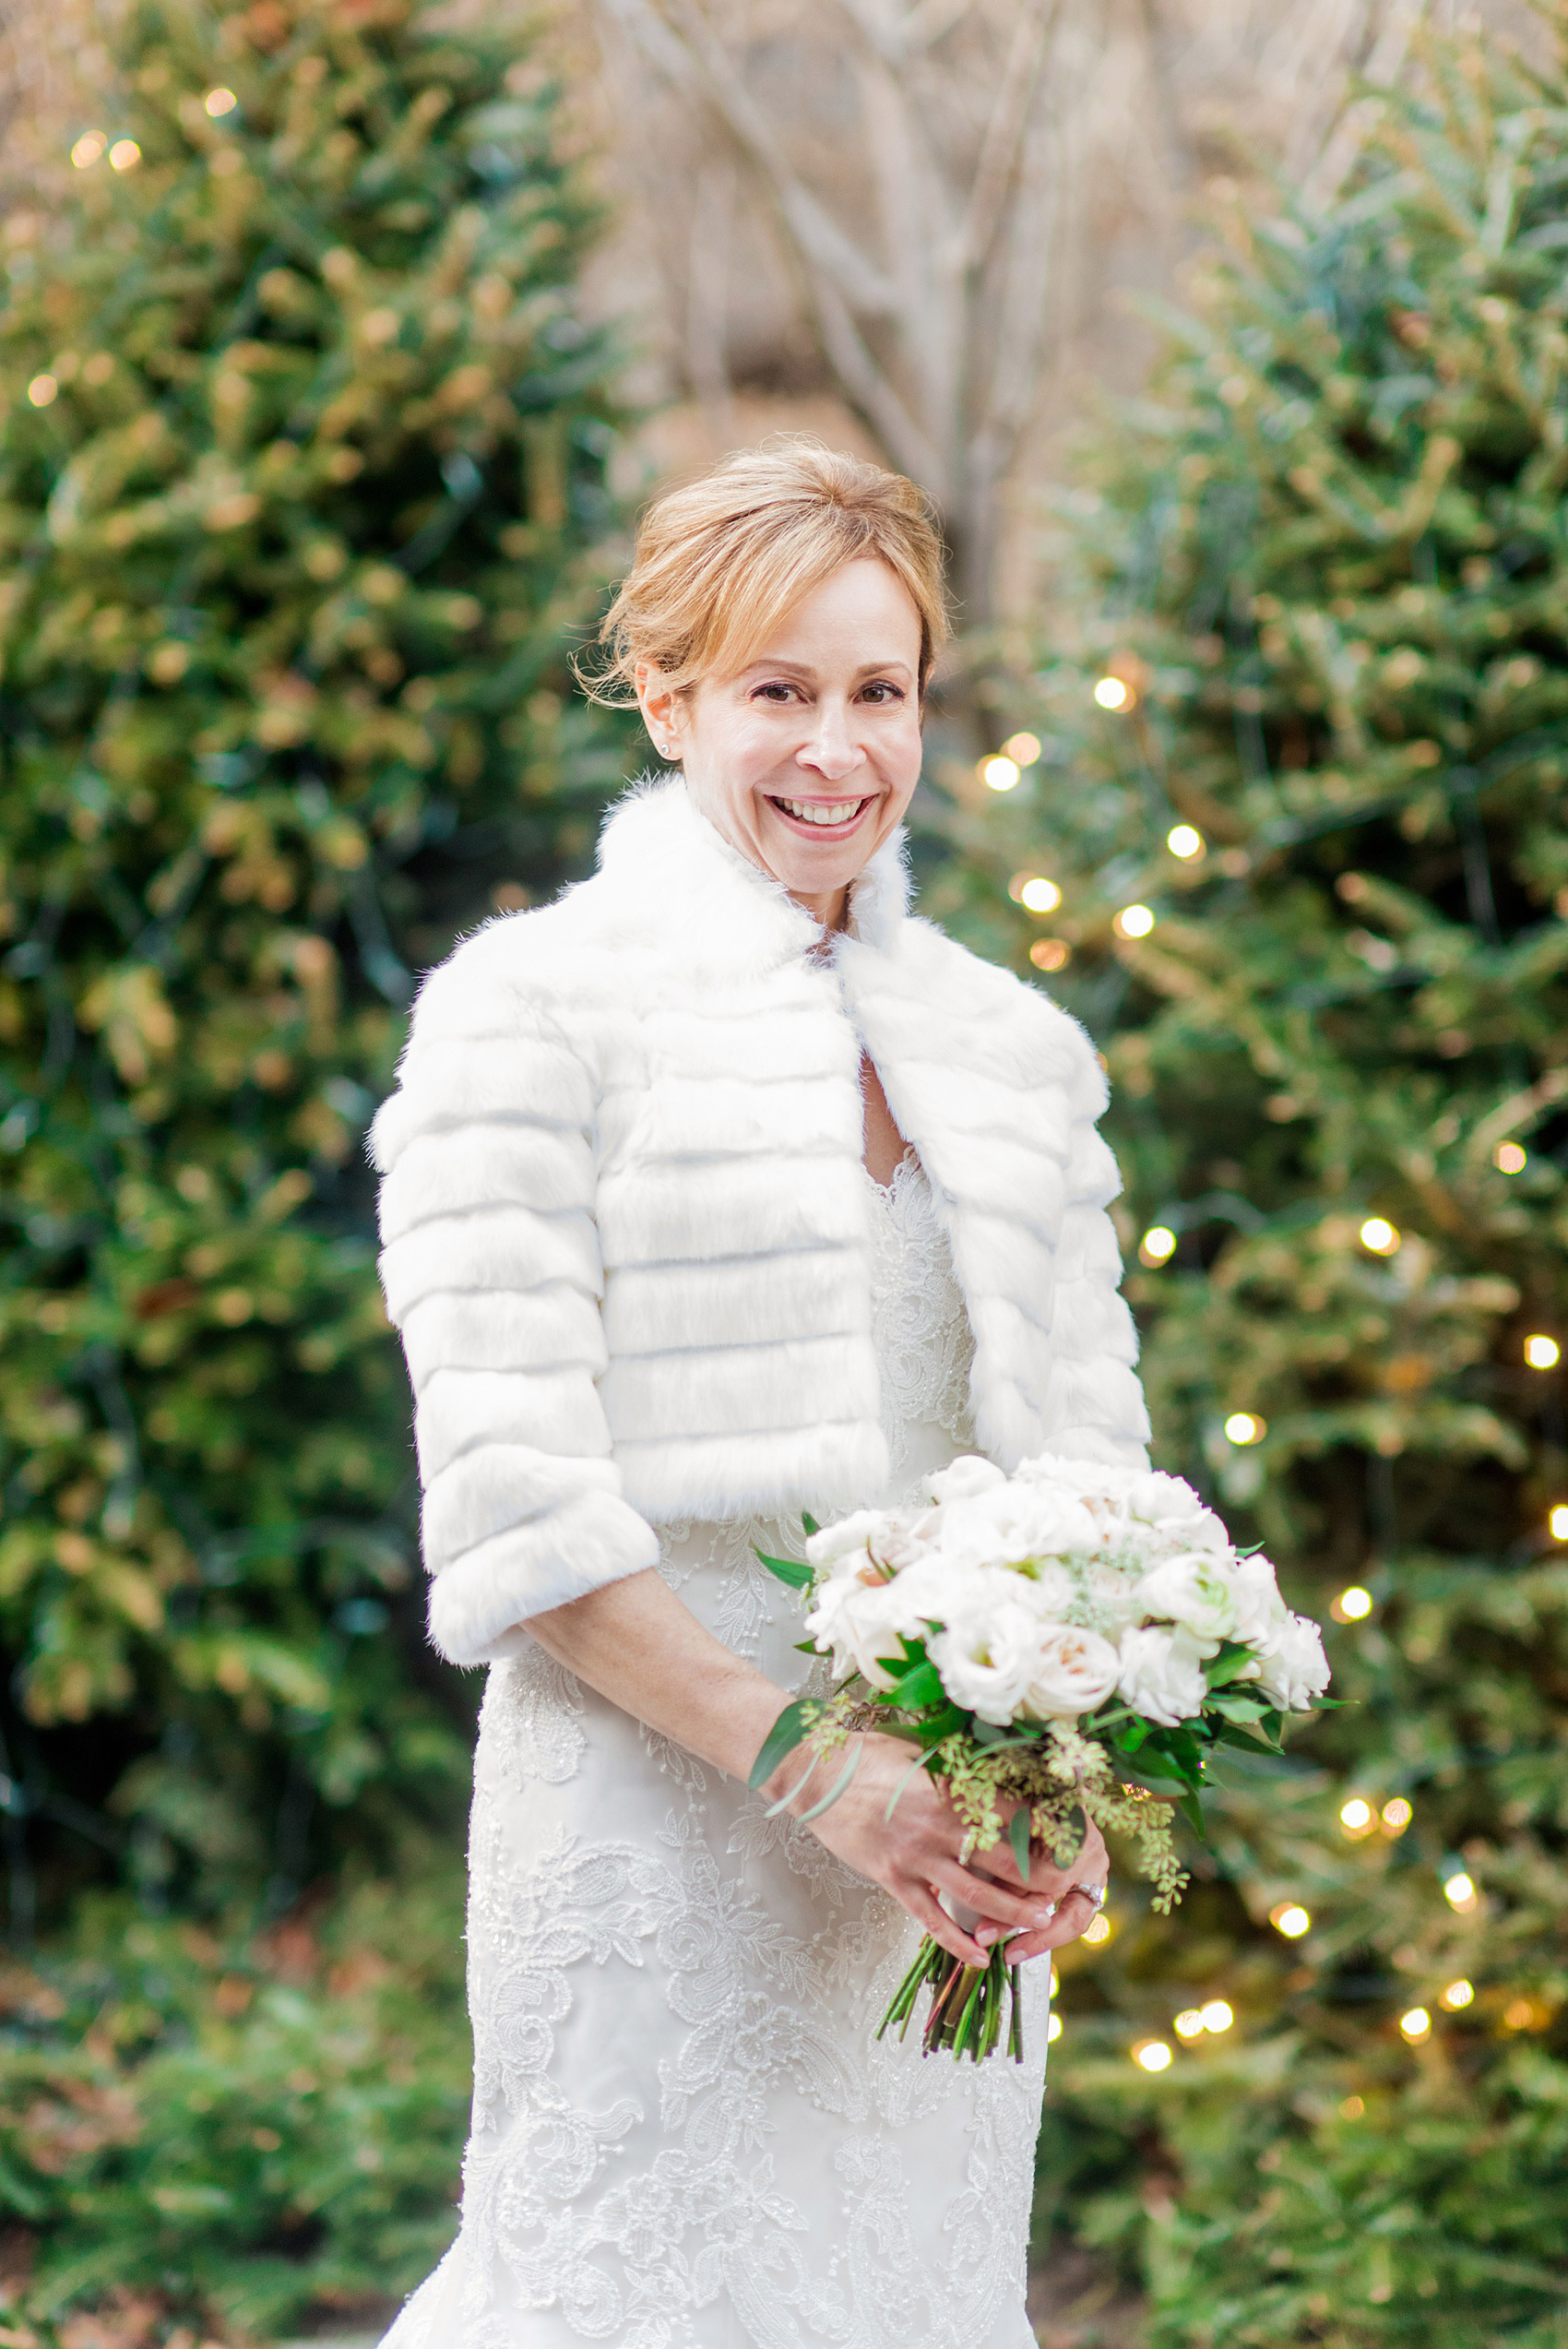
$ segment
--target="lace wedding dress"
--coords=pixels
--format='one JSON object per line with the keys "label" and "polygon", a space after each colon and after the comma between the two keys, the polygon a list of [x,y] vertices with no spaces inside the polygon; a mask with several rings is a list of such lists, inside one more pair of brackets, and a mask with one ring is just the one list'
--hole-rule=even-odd
{"label": "lace wedding dress", "polygon": [[[459,2237],[386,2337],[386,2349],[1032,2349],[1024,2307],[1024,2265],[1047,2032],[1048,1964],[1026,1967],[1026,2063],[959,2064],[873,2034],[920,1935],[892,1898],[843,1867],[809,1830],[599,1698],[535,1648],[492,1669],[479,1732],[471,1836],[469,1971],[476,2078]],[[895,1498],[971,1443],[965,1406],[972,1339],[924,1174],[913,1153],[875,1194],[873,1313]],[[799,1601],[758,1565],[754,1546],[800,1556],[800,1525],[754,1521],[667,1526],[660,1570],[718,1638],[792,1690],[806,1680]]]}

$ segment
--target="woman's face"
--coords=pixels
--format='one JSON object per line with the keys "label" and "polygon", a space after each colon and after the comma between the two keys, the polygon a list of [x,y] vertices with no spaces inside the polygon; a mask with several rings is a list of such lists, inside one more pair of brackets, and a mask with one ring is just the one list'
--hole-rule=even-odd
{"label": "woman's face", "polygon": [[919,686],[921,627],[916,606],[891,569],[876,557],[849,561],[793,608],[734,674],[705,678],[685,694],[669,694],[647,663],[637,667],[639,698],[650,733],[662,755],[679,758],[695,805],[728,841],[777,879],[829,927],[841,922],[847,887],[900,822],[919,779],[921,761]]}

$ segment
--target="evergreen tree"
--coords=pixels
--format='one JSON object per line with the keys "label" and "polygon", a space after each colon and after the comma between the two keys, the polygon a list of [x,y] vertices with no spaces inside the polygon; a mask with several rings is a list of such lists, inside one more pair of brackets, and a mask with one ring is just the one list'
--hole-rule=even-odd
{"label": "evergreen tree", "polygon": [[414,968],[439,957],[458,924],[554,885],[588,854],[599,802],[619,777],[616,733],[569,697],[564,640],[591,612],[606,507],[607,352],[576,315],[572,281],[593,222],[554,133],[554,92],[526,42],[445,23],[410,0],[264,1],[220,14],[193,0],[132,0],[114,34],[118,79],[99,129],[77,138],[64,213],[12,217],[0,335],[0,1133],[7,1231],[3,1300],[0,1726],[15,1927],[124,1863],[148,1902],[210,1902],[266,1889],[274,1909],[349,1845],[383,1857],[410,1818],[460,1816],[468,1697],[423,1650],[405,1380],[379,1309],[362,1127],[389,1080]]}
{"label": "evergreen tree", "polygon": [[1325,218],[1285,199],[1277,220],[1234,216],[1148,402],[1125,413],[1066,507],[1063,589],[1026,717],[1043,746],[1016,791],[958,821],[967,861],[945,883],[949,911],[1045,972],[1106,1045],[1158,1461],[1194,1478],[1279,1561],[1293,1601],[1326,1621],[1342,1710],[1298,1743],[1287,1779],[1235,1764],[1208,1796],[1214,1845],[1168,1925],[1114,1900],[1110,1940],[1068,1956],[1042,2179],[1044,2227],[1146,2263],[1153,2343],[1544,2348],[1568,2340],[1562,2181],[1568,2149],[1568,1470],[1560,1349],[1568,1343],[1568,11],[1553,0],[1550,62],[1538,69],[1481,36],[1428,41],[1408,88],[1382,109],[1361,169]]}

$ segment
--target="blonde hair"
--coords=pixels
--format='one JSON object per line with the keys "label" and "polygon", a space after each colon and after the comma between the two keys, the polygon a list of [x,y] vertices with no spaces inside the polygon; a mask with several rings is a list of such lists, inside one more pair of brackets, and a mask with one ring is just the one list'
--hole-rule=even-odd
{"label": "blonde hair", "polygon": [[847,562],[872,555],[885,563],[909,594],[921,621],[920,689],[923,695],[936,655],[950,633],[943,577],[944,547],[928,500],[911,480],[802,435],[778,435],[760,447],[735,453],[698,478],[655,497],[641,519],[633,563],[598,632],[605,659],[593,674],[578,673],[590,698],[612,706],[633,706],[637,663],[649,662],[668,687],[680,692],[707,674],[731,672],[785,614]]}

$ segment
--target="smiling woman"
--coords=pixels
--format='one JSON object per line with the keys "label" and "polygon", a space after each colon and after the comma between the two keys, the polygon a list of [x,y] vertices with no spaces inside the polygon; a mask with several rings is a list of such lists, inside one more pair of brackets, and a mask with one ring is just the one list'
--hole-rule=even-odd
{"label": "smiling woman", "polygon": [[1094,1918],[1107,1859],[1092,1827],[1066,1870],[1034,1853],[1027,1881],[1005,1842],[978,1862],[944,1795],[901,1737],[866,1729],[840,1798],[785,1765],[759,1795],[747,1777],[781,1710],[806,1684],[795,1610],[756,1555],[800,1556],[802,1512],[914,1497],[960,1451],[1140,1461],[1146,1430],[1108,1207],[1116,1171],[1094,1129],[1106,1090],[1087,1038],[1044,997],[909,916],[900,822],[921,771],[921,700],[944,626],[937,535],[909,483],[805,443],[743,456],[654,506],[606,630],[612,663],[593,690],[639,701],[659,754],[684,770],[637,785],[606,824],[598,875],[552,905],[492,922],[424,983],[396,1093],[376,1117],[387,1297],[415,1383],[433,1639],[457,1663],[493,1664],[476,1759],[469,1932],[476,2093],[459,2241],[395,2327],[386,2349],[564,2349],[587,2338],[635,2349],[1028,2349],[1022,2280],[1046,2033],[1038,2018],[1032,2064],[922,2069],[918,2049],[873,2033],[922,1928],[972,1967],[1001,1939],[1023,1961],[1075,1938]]}

